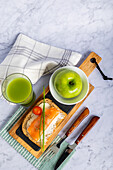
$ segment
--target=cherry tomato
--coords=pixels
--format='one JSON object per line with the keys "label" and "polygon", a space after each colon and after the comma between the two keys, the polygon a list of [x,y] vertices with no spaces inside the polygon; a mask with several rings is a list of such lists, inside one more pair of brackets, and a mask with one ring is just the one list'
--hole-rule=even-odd
{"label": "cherry tomato", "polygon": [[38,106],[35,106],[32,111],[34,111],[32,112],[36,115],[38,115],[42,114],[42,108]]}

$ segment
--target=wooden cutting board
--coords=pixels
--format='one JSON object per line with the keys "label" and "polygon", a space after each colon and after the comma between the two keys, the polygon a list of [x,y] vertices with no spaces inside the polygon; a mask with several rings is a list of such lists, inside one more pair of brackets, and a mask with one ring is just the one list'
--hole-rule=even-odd
{"label": "wooden cutting board", "polygon": [[[16,140],[24,147],[33,155],[37,158],[39,158],[40,157],[42,153],[40,147],[35,144],[28,139],[23,133],[21,127],[23,121],[25,117],[31,110],[43,97],[43,92],[36,100],[33,104],[23,115],[15,124],[9,132],[10,135]],[[64,105],[57,102],[51,95],[49,91],[49,87],[47,87],[45,91],[46,91],[46,98],[49,98],[56,104],[64,111],[68,114],[67,115],[63,121],[57,128],[55,132],[54,132],[45,149],[49,146],[54,139],[65,125],[77,110],[88,96],[93,91],[94,87],[93,85],[89,84],[89,90],[88,94],[84,100],[79,103],[78,104],[69,106],[65,105],[65,108]],[[98,63],[102,60],[100,56],[93,52],[90,53],[90,54],[80,66],[79,68],[84,71],[87,76],[89,76],[93,70],[94,70],[96,66],[95,64],[90,62],[91,57],[92,58],[96,58],[97,63]]]}

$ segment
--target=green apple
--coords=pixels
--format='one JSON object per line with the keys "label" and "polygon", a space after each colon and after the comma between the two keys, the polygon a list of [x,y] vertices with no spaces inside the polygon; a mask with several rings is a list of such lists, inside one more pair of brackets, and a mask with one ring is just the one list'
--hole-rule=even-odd
{"label": "green apple", "polygon": [[58,73],[55,77],[54,82],[54,86],[59,95],[60,95],[65,98],[73,98],[79,95],[82,89],[82,80],[79,74],[74,71],[66,69],[64,69],[59,72]]}

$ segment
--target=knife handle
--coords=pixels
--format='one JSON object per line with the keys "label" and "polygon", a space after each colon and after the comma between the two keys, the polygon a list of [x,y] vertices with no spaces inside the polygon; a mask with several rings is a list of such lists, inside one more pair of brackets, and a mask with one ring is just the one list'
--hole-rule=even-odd
{"label": "knife handle", "polygon": [[92,128],[97,122],[100,118],[101,117],[95,116],[94,116],[86,127],[79,136],[75,142],[77,144],[77,146],[80,142]]}
{"label": "knife handle", "polygon": [[77,126],[78,128],[78,126],[82,121],[82,120],[88,116],[89,114],[89,110],[87,107],[80,115],[72,125],[68,131],[67,131],[65,135],[66,135],[67,138],[76,128]]}

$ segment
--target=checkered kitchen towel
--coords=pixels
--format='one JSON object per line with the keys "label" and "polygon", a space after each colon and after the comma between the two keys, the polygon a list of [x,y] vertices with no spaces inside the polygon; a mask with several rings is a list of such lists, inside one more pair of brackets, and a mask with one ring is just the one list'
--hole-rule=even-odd
{"label": "checkered kitchen towel", "polygon": [[[1,86],[2,80],[8,75],[14,73],[23,73],[29,77],[33,84],[35,84],[42,75],[45,74],[51,73],[57,69],[58,68],[67,65],[76,65],[80,59],[82,54],[68,50],[63,49],[54,47],[43,43],[38,42],[22,34],[19,34],[16,41],[13,46],[7,57],[5,59],[1,64],[0,67],[0,86]],[[0,88],[0,96],[1,94],[1,87]]]}

